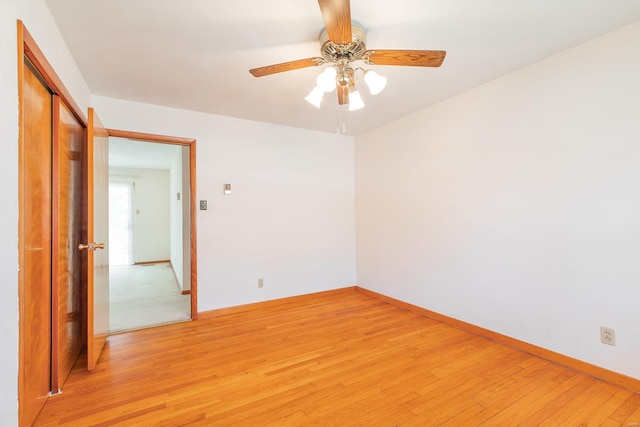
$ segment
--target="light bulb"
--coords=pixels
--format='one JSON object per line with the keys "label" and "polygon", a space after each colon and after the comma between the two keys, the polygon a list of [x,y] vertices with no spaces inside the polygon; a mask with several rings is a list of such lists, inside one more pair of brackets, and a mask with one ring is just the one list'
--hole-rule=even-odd
{"label": "light bulb", "polygon": [[317,86],[321,88],[325,92],[331,92],[335,89],[336,85],[336,75],[337,73],[335,67],[327,67],[324,72],[320,74],[317,78]]}
{"label": "light bulb", "polygon": [[382,91],[385,87],[387,82],[387,78],[378,74],[373,71],[369,70],[364,74],[364,79],[372,95],[376,95]]}
{"label": "light bulb", "polygon": [[318,86],[316,86],[309,94],[305,99],[308,102],[313,105],[317,108],[320,108],[322,100],[323,100],[324,91]]}
{"label": "light bulb", "polygon": [[365,105],[358,91],[354,89],[354,91],[349,93],[349,111],[353,111],[358,110],[364,107]]}

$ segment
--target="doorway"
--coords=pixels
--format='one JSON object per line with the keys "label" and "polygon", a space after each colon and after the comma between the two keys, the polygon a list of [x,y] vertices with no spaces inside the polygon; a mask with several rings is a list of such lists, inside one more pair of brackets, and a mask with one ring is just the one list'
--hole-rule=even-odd
{"label": "doorway", "polygon": [[[119,145],[110,157],[110,164],[126,167],[130,170],[122,170],[112,175],[120,175],[115,181],[131,182],[132,200],[133,256],[133,266],[143,269],[169,264],[173,277],[182,297],[187,299],[190,310],[186,319],[197,320],[197,303],[196,208],[195,204],[196,184],[196,143],[194,139],[112,129],[108,129],[110,148]],[[157,252],[151,255],[144,250],[138,251],[137,242],[145,242],[145,238],[136,237],[136,227],[141,228],[140,224],[149,225],[143,215],[149,208],[139,209],[142,186],[139,175],[146,175],[149,179],[153,174],[146,173],[144,169],[157,169],[158,161],[165,164],[164,169],[169,171],[169,224],[168,229],[170,250],[168,258],[161,257]],[[132,160],[128,164],[115,158],[118,151],[125,157]],[[166,160],[151,160],[155,157],[164,157]],[[145,202],[146,206],[153,206],[155,202]],[[165,163],[170,156],[170,163]],[[151,236],[142,232],[141,235]]]}
{"label": "doorway", "polygon": [[189,320],[191,319],[190,228],[190,183],[189,146],[154,142],[110,136],[109,140],[110,282],[110,332],[114,333]]}

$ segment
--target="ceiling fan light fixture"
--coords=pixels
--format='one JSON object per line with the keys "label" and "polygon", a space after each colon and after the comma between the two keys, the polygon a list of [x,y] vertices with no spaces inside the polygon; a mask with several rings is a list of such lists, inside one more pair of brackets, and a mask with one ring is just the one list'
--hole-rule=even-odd
{"label": "ceiling fan light fixture", "polygon": [[317,85],[305,99],[319,109],[324,94],[336,90],[338,113],[338,133],[345,132],[346,121],[344,119],[346,112],[358,110],[365,106],[361,96],[356,89],[357,78],[355,74],[356,70],[360,70],[371,95],[377,95],[386,87],[387,79],[373,71],[358,67],[352,69],[354,62],[361,61],[367,66],[401,66],[440,67],[446,55],[446,50],[407,50],[389,49],[373,50],[366,47],[366,31],[362,25],[351,20],[351,0],[318,0],[325,28],[320,35],[321,57],[317,56],[260,67],[248,71],[256,78],[278,73],[330,64],[316,78]]}
{"label": "ceiling fan light fixture", "polygon": [[326,68],[323,73],[322,73],[316,78],[317,86],[319,87],[325,92],[331,92],[335,90],[336,84],[336,78],[337,72],[335,68],[331,66]]}
{"label": "ceiling fan light fixture", "polygon": [[321,87],[317,86],[305,97],[305,100],[317,108],[320,108],[323,98],[324,92],[325,92]]}
{"label": "ceiling fan light fixture", "polygon": [[367,70],[364,75],[364,79],[372,95],[376,95],[380,93],[385,87],[387,83],[387,78],[378,74],[374,71],[370,70]]}
{"label": "ceiling fan light fixture", "polygon": [[349,111],[355,111],[360,109],[364,107],[365,105],[358,91],[354,90],[349,92]]}

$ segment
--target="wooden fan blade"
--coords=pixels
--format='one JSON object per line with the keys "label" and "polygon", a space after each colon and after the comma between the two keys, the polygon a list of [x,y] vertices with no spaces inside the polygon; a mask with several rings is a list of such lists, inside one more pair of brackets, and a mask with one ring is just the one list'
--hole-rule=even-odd
{"label": "wooden fan blade", "polygon": [[365,62],[376,65],[418,66],[427,67],[439,67],[442,63],[446,55],[446,51],[416,50],[369,50],[364,53]]}
{"label": "wooden fan blade", "polygon": [[344,45],[352,42],[352,33],[350,7],[350,0],[318,0],[321,11],[329,39],[334,43]]}
{"label": "wooden fan blade", "polygon": [[277,73],[295,70],[298,69],[320,65],[326,62],[323,58],[313,57],[314,58],[309,58],[266,66],[252,69],[248,71],[255,77],[260,77]]}
{"label": "wooden fan blade", "polygon": [[340,105],[344,105],[349,103],[349,91],[348,87],[343,87],[337,86],[339,87],[336,87],[338,98],[338,104]]}

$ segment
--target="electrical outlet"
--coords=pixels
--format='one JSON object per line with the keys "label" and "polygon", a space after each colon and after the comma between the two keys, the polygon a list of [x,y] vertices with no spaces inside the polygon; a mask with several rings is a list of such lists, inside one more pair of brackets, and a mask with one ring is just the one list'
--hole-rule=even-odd
{"label": "electrical outlet", "polygon": [[615,346],[615,330],[611,328],[604,327],[600,327],[600,338],[602,343],[608,345]]}
{"label": "electrical outlet", "polygon": [[263,278],[258,278],[258,288],[263,288],[264,284],[264,282]]}

